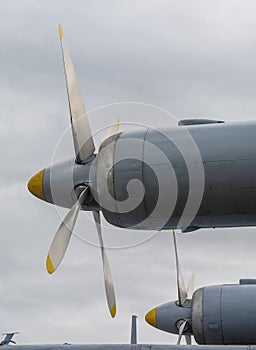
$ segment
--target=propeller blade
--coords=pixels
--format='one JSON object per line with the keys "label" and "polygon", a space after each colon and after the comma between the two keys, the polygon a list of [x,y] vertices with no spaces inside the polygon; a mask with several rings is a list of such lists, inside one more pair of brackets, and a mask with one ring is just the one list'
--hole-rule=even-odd
{"label": "propeller blade", "polygon": [[60,264],[64,256],[70,240],[77,218],[81,205],[84,201],[86,197],[89,187],[87,187],[82,190],[77,200],[68,213],[62,222],[57,231],[51,244],[47,257],[46,264],[47,270],[51,275],[55,271]]}
{"label": "propeller blade", "polygon": [[182,336],[187,322],[185,319],[184,322],[180,325],[179,330],[179,334],[177,342],[177,345],[179,345],[181,341]]}
{"label": "propeller blade", "polygon": [[193,344],[192,343],[191,335],[185,335],[186,344],[189,345]]}
{"label": "propeller blade", "polygon": [[187,297],[189,299],[191,299],[194,291],[194,283],[195,277],[195,273],[194,271],[191,277],[188,285],[186,289]]}
{"label": "propeller blade", "polygon": [[100,213],[99,211],[93,211],[93,214],[98,234],[101,251],[103,267],[105,286],[106,295],[107,299],[108,306],[111,316],[114,318],[116,314],[116,304],[115,295],[112,277],[110,267],[106,253],[103,241],[101,228]]}
{"label": "propeller blade", "polygon": [[178,297],[179,306],[183,306],[185,302],[187,299],[187,294],[183,277],[181,271],[178,255],[178,254],[175,231],[174,230],[172,231],[173,235],[174,242],[175,254],[176,263],[177,279]]}
{"label": "propeller blade", "polygon": [[118,117],[115,124],[111,125],[106,131],[100,144],[96,149],[95,153],[97,154],[99,151],[100,145],[108,138],[113,135],[117,134],[119,130],[120,126],[120,118]]}
{"label": "propeller blade", "polygon": [[83,162],[94,153],[95,148],[85,108],[76,77],[75,72],[69,51],[67,45],[65,41],[64,34],[61,25],[59,25],[59,32],[62,49],[63,58],[65,75],[68,98],[73,136],[74,145],[76,157],[76,162],[81,163]]}

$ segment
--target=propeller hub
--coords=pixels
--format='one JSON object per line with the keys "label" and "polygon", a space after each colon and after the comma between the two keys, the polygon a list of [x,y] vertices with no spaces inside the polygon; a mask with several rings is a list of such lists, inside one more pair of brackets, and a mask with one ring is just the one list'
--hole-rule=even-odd
{"label": "propeller hub", "polygon": [[[178,306],[175,301],[163,304],[153,309],[146,314],[145,319],[147,323],[156,328],[170,333],[179,334],[179,328],[180,322],[186,320],[190,320],[192,316],[192,309],[191,300],[188,300],[186,304],[182,306]],[[189,325],[186,330],[189,332]]]}
{"label": "propeller hub", "polygon": [[[67,208],[71,208],[85,187],[89,187],[89,176],[91,165],[93,163],[79,164],[75,163],[74,160],[69,160],[51,166],[44,169],[39,172],[30,179],[28,183],[28,188],[31,193],[38,198],[47,202]],[[91,210],[98,209],[98,206],[93,197],[90,190],[82,205],[84,210]]]}

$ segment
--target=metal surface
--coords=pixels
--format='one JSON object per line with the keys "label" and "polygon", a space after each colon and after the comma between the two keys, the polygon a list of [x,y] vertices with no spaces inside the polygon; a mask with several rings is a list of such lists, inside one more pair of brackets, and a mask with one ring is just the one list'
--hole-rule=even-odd
{"label": "metal surface", "polygon": [[[36,196],[48,202],[65,207],[71,208],[76,200],[74,193],[76,186],[88,184],[93,197],[83,204],[82,210],[102,210],[105,220],[118,227],[148,230],[158,230],[176,228],[188,232],[202,228],[248,226],[256,226],[256,158],[255,154],[256,142],[256,122],[226,123],[217,120],[199,119],[190,119],[179,121],[180,126],[155,129],[144,128],[134,132],[124,132],[107,138],[100,147],[98,154],[94,154],[95,148],[82,98],[79,89],[74,69],[61,26],[59,30],[62,48],[76,158],[47,168],[32,178],[28,185],[30,191]],[[109,132],[118,132],[117,124]]]}
{"label": "metal surface", "polygon": [[105,289],[107,300],[109,310],[112,317],[115,317],[116,313],[116,303],[115,294],[112,275],[111,272],[109,263],[104,245],[102,234],[100,215],[100,211],[94,211],[93,214],[94,220],[95,222],[98,235],[101,252],[101,253],[103,268],[104,277]]}
{"label": "metal surface", "polygon": [[129,343],[133,344],[137,344],[137,317],[136,315],[132,315],[132,319],[131,332],[131,342]]}
{"label": "metal surface", "polygon": [[[221,319],[222,316],[221,311],[221,296],[222,286],[212,286],[202,288],[203,294],[194,292],[193,301],[192,305],[194,305],[194,300],[199,297],[200,301],[195,304],[202,303],[202,310],[196,308],[196,310],[192,308],[192,321],[194,321],[192,328],[196,322],[196,329],[193,328],[193,334],[195,339],[197,343],[202,344],[223,344],[223,333]],[[232,308],[237,307],[233,303]],[[200,324],[203,327],[200,330]],[[195,312],[199,310],[198,314]],[[199,332],[200,338],[198,335]],[[199,318],[202,317],[202,319]]]}
{"label": "metal surface", "polygon": [[209,286],[198,289],[194,292],[193,297],[185,306],[179,307],[175,302],[171,302],[161,305],[154,309],[154,319],[147,319],[148,323],[161,330],[172,333],[177,334],[179,327],[187,320],[189,327],[182,334],[186,335],[190,334],[194,336],[196,342],[201,345],[245,345],[256,344],[256,334],[255,330],[256,318],[256,284],[227,284],[223,285]]}
{"label": "metal surface", "polygon": [[[176,228],[183,213],[187,201],[190,182],[186,165],[182,155],[171,141],[183,136],[178,132],[185,127],[163,129],[163,134],[155,130],[139,133],[122,133],[115,143],[115,159],[124,159],[115,165],[107,179],[113,192],[111,193],[118,202],[127,198],[127,185],[131,179],[138,179],[145,186],[145,196],[136,209],[125,213],[118,212],[118,205],[115,213],[102,208],[105,219],[114,225],[122,227],[132,227],[136,229],[148,229],[155,230],[160,229],[161,224],[165,223],[163,229]],[[205,177],[205,184],[201,204],[196,216],[190,225],[197,228],[245,226],[256,226],[256,158],[254,152],[256,145],[256,140],[254,136],[256,132],[256,122],[251,122],[234,124],[230,123],[205,125],[198,125],[186,127],[196,143],[201,154]],[[171,194],[175,195],[174,174],[177,180],[178,186],[177,199],[172,217],[163,217],[166,207],[170,208]],[[159,183],[155,173],[157,166],[162,178],[165,177],[166,181],[161,183],[163,195],[161,210],[154,212],[154,207],[157,203],[159,192]],[[155,159],[151,152],[147,152],[148,144],[152,144],[164,154],[167,160],[158,165],[161,159]],[[122,140],[133,139],[133,143],[129,143],[131,148],[128,152]],[[169,172],[169,163],[173,167],[175,174]],[[132,160],[128,154],[136,154],[136,159]],[[136,188],[132,194],[136,198]],[[148,142],[141,146],[141,141]]]}
{"label": "metal surface", "polygon": [[183,277],[181,270],[180,264],[178,256],[177,244],[176,240],[176,236],[174,230],[173,231],[173,238],[174,242],[175,258],[176,265],[177,281],[178,298],[178,302],[179,306],[183,306],[185,303],[187,299],[187,293]]}
{"label": "metal surface", "polygon": [[[256,350],[256,346],[212,346],[202,345],[198,346],[194,345],[190,346],[191,345],[168,345],[146,344],[131,345],[127,344],[102,344],[96,345],[98,344],[75,345],[64,344],[62,345],[15,345],[12,347],[16,350]],[[3,350],[10,350],[10,346],[4,345],[0,348]]]}
{"label": "metal surface", "polygon": [[89,189],[88,187],[84,187],[79,195],[77,200],[65,217],[58,229],[51,244],[47,257],[46,264],[47,269],[50,274],[56,270],[60,264],[64,256],[68,246],[74,227],[76,223],[78,214],[81,207],[81,203],[83,203],[85,199]]}
{"label": "metal surface", "polygon": [[[70,208],[75,202],[74,189],[77,185],[90,181],[93,197],[91,203],[83,204],[83,210],[90,210],[101,209],[106,220],[112,224],[121,227],[129,227],[152,230],[177,228],[187,202],[190,183],[187,167],[182,154],[170,140],[179,138],[183,142],[181,130],[186,128],[193,138],[201,154],[205,180],[201,204],[195,217],[189,226],[193,229],[217,227],[256,226],[256,158],[254,152],[256,145],[256,121],[245,123],[229,123],[167,128],[162,130],[168,137],[155,130],[130,133],[125,132],[111,137],[103,143],[97,156],[85,165],[78,165],[72,160],[48,168],[44,171],[43,182],[43,189],[46,201]],[[159,186],[161,186],[161,204],[156,211],[156,207],[159,197]],[[133,182],[128,196],[127,185],[136,179],[137,183]],[[159,157],[150,149],[150,145],[159,151]],[[100,194],[107,191],[101,187],[107,185],[108,196]],[[124,202],[129,204],[134,209],[130,210],[128,205],[126,212]],[[139,183],[143,184],[144,192],[142,192]],[[187,146],[184,140],[184,148]]]}
{"label": "metal surface", "polygon": [[59,26],[59,30],[62,49],[65,75],[68,97],[73,136],[74,145],[77,163],[82,163],[93,154],[95,149],[94,142],[92,138],[90,127],[87,116],[82,97],[80,91],[78,83],[76,77],[75,72],[71,58],[64,36],[61,26]]}
{"label": "metal surface", "polygon": [[[200,289],[200,295],[196,292],[193,297],[192,316],[192,321],[193,333],[198,344],[256,344],[256,335],[255,331],[256,317],[256,284],[239,284],[235,285],[211,286]],[[201,308],[194,309],[195,300],[198,305],[201,301]]]}
{"label": "metal surface", "polygon": [[[156,310],[156,320],[155,325],[158,329],[175,334],[179,334],[179,327],[178,321],[182,322],[183,320],[187,320],[191,319],[191,306],[192,308],[191,300],[188,300],[186,304],[182,307],[178,306],[176,302],[171,302],[158,306]],[[184,332],[185,336],[187,334],[191,334],[191,332]]]}

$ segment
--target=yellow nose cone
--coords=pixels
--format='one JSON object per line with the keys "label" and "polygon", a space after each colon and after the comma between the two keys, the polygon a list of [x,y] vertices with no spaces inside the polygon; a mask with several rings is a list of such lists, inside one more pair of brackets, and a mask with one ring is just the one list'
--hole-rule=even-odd
{"label": "yellow nose cone", "polygon": [[31,193],[40,199],[45,200],[46,200],[44,195],[43,186],[43,178],[45,169],[43,169],[31,178],[28,183],[28,188]]}
{"label": "yellow nose cone", "polygon": [[156,314],[157,308],[155,308],[153,309],[146,314],[145,318],[146,322],[155,327],[157,327],[156,322]]}

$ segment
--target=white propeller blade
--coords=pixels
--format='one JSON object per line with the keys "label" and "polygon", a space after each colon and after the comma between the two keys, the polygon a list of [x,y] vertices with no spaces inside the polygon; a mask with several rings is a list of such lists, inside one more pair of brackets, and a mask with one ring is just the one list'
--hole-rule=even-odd
{"label": "white propeller blade", "polygon": [[106,131],[100,144],[96,149],[95,153],[97,154],[99,151],[100,145],[108,138],[113,135],[117,134],[119,130],[120,126],[120,119],[118,116],[116,123],[110,126]]}
{"label": "white propeller blade", "polygon": [[59,227],[51,244],[47,258],[46,263],[47,270],[51,275],[55,271],[60,264],[64,256],[70,240],[77,218],[79,210],[81,205],[84,201],[86,197],[89,187],[86,187],[80,194],[77,200],[64,219]]}
{"label": "white propeller blade", "polygon": [[100,216],[100,212],[98,211],[94,211],[93,214],[98,234],[101,251],[103,267],[105,286],[105,288],[107,300],[109,310],[112,317],[115,317],[116,313],[116,304],[115,295],[112,277],[110,267],[105,250],[102,236],[101,227]]}
{"label": "white propeller blade", "polygon": [[172,231],[173,235],[175,252],[176,265],[177,277],[178,301],[180,306],[183,306],[187,299],[187,294],[183,277],[181,271],[178,255],[176,239],[175,231],[174,230]]}
{"label": "white propeller blade", "polygon": [[179,330],[179,334],[177,342],[177,345],[179,345],[181,341],[182,336],[186,325],[187,323],[187,322],[185,319],[184,322],[180,325]]}
{"label": "white propeller blade", "polygon": [[[177,245],[175,232],[174,230],[172,231],[173,235],[175,252],[176,264],[177,277],[178,299],[178,305],[182,307],[185,303],[188,298],[190,298],[193,293],[194,285],[194,279],[195,275],[194,272],[187,287],[186,289],[185,285],[184,280],[182,275],[179,261]],[[185,320],[180,324],[179,329],[179,334],[178,338],[177,345],[179,345],[187,323],[188,323],[188,320]],[[187,345],[191,345],[191,335],[185,335],[186,343]]]}
{"label": "white propeller blade", "polygon": [[90,127],[87,116],[82,97],[80,91],[78,83],[76,77],[70,54],[66,43],[64,38],[64,34],[61,25],[59,25],[59,32],[62,49],[64,66],[66,82],[69,104],[73,136],[74,145],[77,163],[81,163],[84,161],[94,153],[95,148],[91,133]]}
{"label": "white propeller blade", "polygon": [[188,285],[186,289],[187,297],[189,299],[191,299],[193,295],[194,289],[194,288],[195,273],[194,271],[191,277]]}

